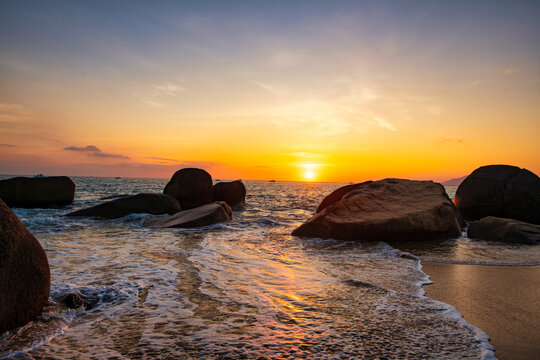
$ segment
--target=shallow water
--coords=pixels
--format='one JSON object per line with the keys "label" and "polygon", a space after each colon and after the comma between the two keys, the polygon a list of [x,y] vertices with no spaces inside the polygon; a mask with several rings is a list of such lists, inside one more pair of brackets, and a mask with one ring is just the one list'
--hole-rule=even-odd
{"label": "shallow water", "polygon": [[[132,215],[116,220],[102,220],[62,217],[66,212],[98,203],[100,197],[123,193],[161,192],[167,179],[73,178],[77,186],[75,204],[59,209],[13,209],[42,244],[48,254],[52,276],[51,300],[40,319],[0,337],[0,358],[74,358],[253,359],[298,358],[321,359],[366,358],[491,358],[490,346],[483,334],[466,323],[447,305],[425,298],[421,285],[429,281],[421,269],[419,260],[470,263],[513,264],[540,263],[540,254],[536,247],[499,245],[471,241],[465,237],[428,246],[400,245],[400,249],[381,242],[365,244],[333,240],[305,239],[290,236],[291,231],[311,215],[324,196],[343,184],[262,182],[246,181],[248,204],[233,212],[233,221],[199,229],[151,229],[141,227],[145,214]],[[71,310],[58,303],[59,297],[73,290],[97,297],[99,303],[94,308]]]}

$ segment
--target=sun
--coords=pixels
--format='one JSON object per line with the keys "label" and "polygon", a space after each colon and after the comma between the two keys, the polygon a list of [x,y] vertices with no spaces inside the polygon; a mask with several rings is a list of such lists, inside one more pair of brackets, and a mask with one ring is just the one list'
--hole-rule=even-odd
{"label": "sun", "polygon": [[305,171],[303,175],[305,179],[305,180],[310,181],[314,180],[316,174],[315,173],[313,170],[309,170],[309,169]]}

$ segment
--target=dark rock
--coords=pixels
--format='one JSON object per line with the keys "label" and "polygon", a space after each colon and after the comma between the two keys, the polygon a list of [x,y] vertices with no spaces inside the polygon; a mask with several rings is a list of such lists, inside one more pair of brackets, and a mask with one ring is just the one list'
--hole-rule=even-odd
{"label": "dark rock", "polygon": [[241,181],[237,180],[230,182],[222,182],[218,183],[213,186],[213,201],[225,201],[231,207],[233,207],[240,204],[245,203],[246,189],[244,185]]}
{"label": "dark rock", "polygon": [[101,196],[100,200],[108,200],[122,198],[130,196],[133,196],[129,194],[116,194],[118,195],[113,195],[102,197]]}
{"label": "dark rock", "polygon": [[99,301],[96,296],[80,293],[82,292],[74,291],[76,292],[67,293],[58,300],[68,307],[72,309],[76,309],[82,307],[87,310],[91,309],[97,305]]}
{"label": "dark rock", "polygon": [[184,168],[176,172],[165,187],[164,194],[170,195],[178,200],[184,210],[198,207],[212,202],[213,194],[213,185],[211,176],[205,170],[194,168]]}
{"label": "dark rock", "polygon": [[315,213],[318,213],[323,210],[330,205],[331,205],[340,200],[346,194],[352,190],[356,188],[372,182],[373,181],[368,181],[363,183],[347,185],[339,188],[334,191],[329,195],[325,197],[318,207]]}
{"label": "dark rock", "polygon": [[497,241],[512,243],[533,244],[533,245],[540,244],[540,225],[531,224],[512,219],[501,218],[489,216],[477,221],[471,222],[468,229],[468,238]]}
{"label": "dark rock", "polygon": [[178,201],[170,196],[164,194],[142,193],[137,195],[122,197],[88,208],[83,209],[66,214],[66,216],[91,216],[112,219],[119,218],[134,213],[145,213],[157,215],[166,214],[174,214],[182,210]]}
{"label": "dark rock", "polygon": [[359,184],[338,200],[315,215],[293,231],[292,235],[301,236],[367,241],[394,241],[447,239],[459,236],[464,223],[459,212],[449,198],[442,185],[429,181],[418,181],[398,179],[387,179],[378,181]]}
{"label": "dark rock", "polygon": [[21,326],[35,319],[42,309],[47,304],[50,288],[50,271],[47,257],[43,249],[37,240],[26,228],[4,202],[0,199],[0,334],[8,330]]}
{"label": "dark rock", "polygon": [[220,201],[204,205],[193,209],[182,211],[174,215],[163,218],[156,218],[145,220],[144,226],[164,228],[171,227],[189,228],[205,226],[232,219],[232,211],[226,202]]}
{"label": "dark rock", "polygon": [[465,179],[456,191],[455,203],[466,220],[476,220],[488,216],[510,218],[540,225],[540,178],[530,171],[513,166],[503,165],[491,165],[478,168]]}
{"label": "dark rock", "polygon": [[39,207],[61,206],[73,203],[75,190],[75,184],[69,177],[63,176],[55,176],[53,177],[41,177],[35,178],[21,177],[17,177],[0,181],[0,196],[9,207],[22,207],[26,208]]}

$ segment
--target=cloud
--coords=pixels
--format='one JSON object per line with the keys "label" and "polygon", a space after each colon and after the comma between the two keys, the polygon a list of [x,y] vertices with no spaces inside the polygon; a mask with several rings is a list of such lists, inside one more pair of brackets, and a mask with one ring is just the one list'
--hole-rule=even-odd
{"label": "cloud", "polygon": [[130,157],[118,154],[107,153],[103,152],[97,147],[93,145],[88,145],[85,147],[79,147],[73,146],[65,147],[64,150],[71,151],[84,152],[88,152],[87,156],[97,157],[102,158],[113,158],[130,160],[131,158]]}
{"label": "cloud", "polygon": [[380,127],[387,129],[391,131],[397,131],[397,130],[394,125],[388,122],[382,118],[378,117],[374,117],[373,119],[375,120]]}
{"label": "cloud", "polygon": [[14,145],[9,144],[5,144],[1,143],[0,146],[1,147],[14,147]]}
{"label": "cloud", "polygon": [[95,146],[93,145],[89,145],[85,147],[79,147],[73,146],[65,147],[64,150],[73,151],[81,151],[86,152],[84,151],[93,152],[101,152],[101,150]]}
{"label": "cloud", "polygon": [[88,154],[88,156],[104,158],[113,158],[124,159],[128,160],[131,158],[123,155],[107,153],[99,152],[93,152],[95,153]]}

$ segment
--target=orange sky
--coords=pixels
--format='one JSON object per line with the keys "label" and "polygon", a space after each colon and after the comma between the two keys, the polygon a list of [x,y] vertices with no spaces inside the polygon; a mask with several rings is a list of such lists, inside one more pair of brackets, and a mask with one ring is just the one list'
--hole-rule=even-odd
{"label": "orange sky", "polygon": [[37,6],[1,3],[0,11],[0,174],[22,174],[167,177],[181,167],[202,167],[216,178],[350,182],[388,177],[443,180],[465,175],[481,165],[510,163],[540,174],[540,54],[538,42],[539,26],[533,15],[539,8],[533,4],[517,8],[496,1],[487,8],[480,4],[464,7],[413,1],[407,5],[363,4],[345,2],[282,4],[271,9],[233,3],[226,10],[217,4],[206,8],[165,3],[151,9],[147,3],[134,3],[127,15],[120,4]]}

